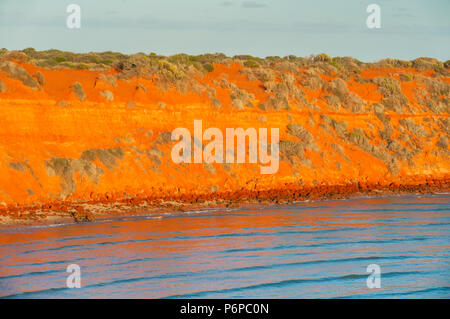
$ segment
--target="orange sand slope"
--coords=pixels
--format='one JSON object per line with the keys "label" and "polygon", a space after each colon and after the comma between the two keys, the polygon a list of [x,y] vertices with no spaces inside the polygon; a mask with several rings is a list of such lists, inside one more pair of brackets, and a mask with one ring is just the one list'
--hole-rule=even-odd
{"label": "orange sand slope", "polygon": [[[308,65],[282,60],[263,65],[247,67],[239,59],[215,64],[208,72],[191,69],[178,76],[169,62],[167,68],[175,76],[168,78],[162,73],[140,73],[137,65],[101,70],[46,68],[15,59],[4,59],[0,64],[0,206],[30,205],[63,199],[67,201],[117,199],[149,196],[211,193],[244,190],[272,190],[295,184],[300,188],[317,185],[343,185],[355,182],[384,185],[403,183],[419,184],[431,179],[448,181],[450,165],[448,144],[449,124],[450,79],[448,69],[438,71],[428,68],[371,65],[343,66],[319,60]],[[280,167],[275,175],[260,175],[259,164],[175,164],[171,159],[170,131],[182,126],[193,132],[194,120],[203,120],[203,130],[209,127],[226,128],[280,128]]]}

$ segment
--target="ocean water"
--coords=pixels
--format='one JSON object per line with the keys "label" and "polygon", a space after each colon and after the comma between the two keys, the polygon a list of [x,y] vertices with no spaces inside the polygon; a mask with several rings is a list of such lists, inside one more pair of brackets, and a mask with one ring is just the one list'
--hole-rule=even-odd
{"label": "ocean water", "polygon": [[[278,298],[450,298],[450,194],[407,196],[308,202],[280,206],[274,205],[232,210],[201,211],[107,220],[91,223],[48,227],[29,227],[0,230],[0,297],[7,298]],[[81,288],[67,288],[66,281],[69,274],[66,270],[69,264],[77,264],[80,268]],[[367,288],[367,266],[377,264],[380,270],[380,288]]]}

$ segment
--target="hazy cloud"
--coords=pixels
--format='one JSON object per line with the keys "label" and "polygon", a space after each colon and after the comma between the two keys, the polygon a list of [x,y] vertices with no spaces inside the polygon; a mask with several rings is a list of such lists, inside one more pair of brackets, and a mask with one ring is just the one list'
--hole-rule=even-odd
{"label": "hazy cloud", "polygon": [[404,7],[401,7],[394,11],[393,16],[399,18],[417,18],[417,15],[411,13],[409,9]]}
{"label": "hazy cloud", "polygon": [[234,5],[234,2],[232,1],[224,1],[219,4],[224,7],[229,7]]}
{"label": "hazy cloud", "polygon": [[243,1],[242,3],[242,7],[247,8],[260,8],[267,7],[267,4],[262,2],[256,1]]}

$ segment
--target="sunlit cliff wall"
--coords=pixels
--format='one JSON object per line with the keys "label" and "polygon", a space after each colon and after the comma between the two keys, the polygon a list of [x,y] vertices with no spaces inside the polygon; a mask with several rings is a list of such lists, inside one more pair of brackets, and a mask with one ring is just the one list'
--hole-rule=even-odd
{"label": "sunlit cliff wall", "polygon": [[[448,68],[438,61],[430,59],[419,59],[411,62],[387,60],[372,64],[363,64],[351,58],[331,59],[324,55],[308,59],[280,58],[253,60],[247,57],[200,61],[201,69],[198,64],[143,55],[132,56],[117,65],[74,69],[64,65],[44,66],[23,54],[3,54],[0,64],[0,205],[41,203],[57,199],[74,200],[106,199],[169,194],[218,193],[228,191],[281,189],[286,186],[342,185],[352,183],[388,185],[392,183],[425,183],[431,179],[448,180],[450,167],[448,143],[449,121],[450,78]],[[203,120],[203,130],[209,127],[226,128],[280,128],[280,167],[276,174],[262,175],[258,164],[175,164],[171,159],[172,143],[169,132],[178,127],[184,127],[193,132],[194,120]]]}

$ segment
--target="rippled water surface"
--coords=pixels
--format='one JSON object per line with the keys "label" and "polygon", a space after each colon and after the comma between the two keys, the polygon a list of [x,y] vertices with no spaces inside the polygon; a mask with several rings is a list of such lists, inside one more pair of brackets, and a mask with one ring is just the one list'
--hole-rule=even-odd
{"label": "rippled water surface", "polygon": [[[194,212],[143,218],[134,218],[50,227],[33,227],[0,230],[0,297],[27,298],[84,298],[101,297],[124,298],[309,298],[349,297],[416,298],[450,298],[450,195],[413,196],[300,203],[292,205],[227,211]],[[67,268],[68,264],[78,264],[81,269],[81,289],[66,289]],[[381,289],[368,289],[366,267],[375,263],[381,267]]]}

